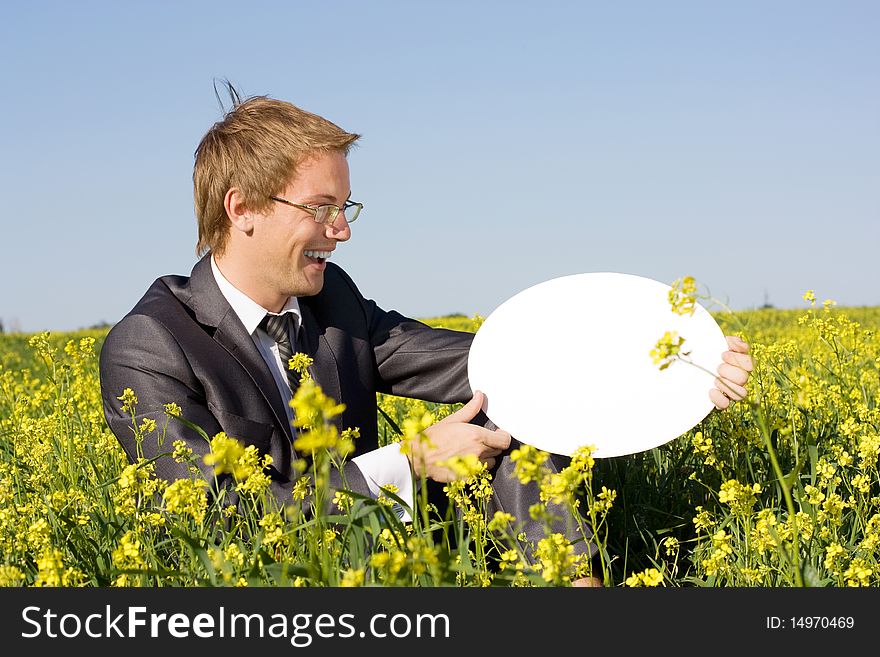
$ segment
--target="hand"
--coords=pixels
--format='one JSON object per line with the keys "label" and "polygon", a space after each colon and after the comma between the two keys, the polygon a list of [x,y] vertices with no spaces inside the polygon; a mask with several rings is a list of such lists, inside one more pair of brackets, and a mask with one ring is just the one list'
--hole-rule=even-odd
{"label": "hand", "polygon": [[473,398],[462,408],[425,430],[424,434],[427,439],[421,442],[414,440],[408,456],[417,477],[426,476],[432,480],[444,483],[454,480],[457,476],[451,470],[437,464],[453,457],[474,454],[491,469],[495,464],[495,457],[510,445],[511,438],[510,434],[499,429],[494,431],[468,423],[481,409],[485,402],[485,396],[481,391],[476,391]]}
{"label": "hand", "polygon": [[737,401],[746,397],[747,393],[746,385],[748,378],[754,367],[753,360],[749,353],[749,345],[739,337],[733,336],[725,336],[731,351],[727,351],[722,354],[723,363],[717,369],[719,376],[715,381],[716,387],[709,390],[709,395],[718,410],[726,409],[732,401]]}

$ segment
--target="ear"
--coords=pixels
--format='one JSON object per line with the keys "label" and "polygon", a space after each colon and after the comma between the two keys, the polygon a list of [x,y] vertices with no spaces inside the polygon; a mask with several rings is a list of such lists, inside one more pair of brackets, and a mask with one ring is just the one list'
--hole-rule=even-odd
{"label": "ear", "polygon": [[228,190],[224,198],[224,208],[234,230],[238,230],[245,233],[250,233],[253,229],[253,213],[249,211],[244,201],[244,197],[241,191],[237,188],[233,187]]}

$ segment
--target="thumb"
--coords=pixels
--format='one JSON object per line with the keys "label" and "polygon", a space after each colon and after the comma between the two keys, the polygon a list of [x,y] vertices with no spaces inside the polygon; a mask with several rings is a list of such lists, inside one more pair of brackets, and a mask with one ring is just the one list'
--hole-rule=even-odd
{"label": "thumb", "polygon": [[467,422],[474,418],[481,409],[484,402],[485,396],[482,392],[477,390],[471,400],[458,410],[441,420],[440,423]]}

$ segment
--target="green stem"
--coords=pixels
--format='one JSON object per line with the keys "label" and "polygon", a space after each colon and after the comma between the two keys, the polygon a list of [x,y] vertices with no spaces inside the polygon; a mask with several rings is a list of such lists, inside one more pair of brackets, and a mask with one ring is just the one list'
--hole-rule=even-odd
{"label": "green stem", "polygon": [[[790,556],[794,571],[797,587],[805,587],[799,563],[799,544],[800,538],[796,515],[789,485],[783,474],[770,438],[765,419],[758,403],[753,403],[753,405],[764,442],[768,451],[775,474],[782,489],[786,504],[792,524],[793,540],[793,548]],[[780,547],[785,551],[784,545],[780,541]]]}

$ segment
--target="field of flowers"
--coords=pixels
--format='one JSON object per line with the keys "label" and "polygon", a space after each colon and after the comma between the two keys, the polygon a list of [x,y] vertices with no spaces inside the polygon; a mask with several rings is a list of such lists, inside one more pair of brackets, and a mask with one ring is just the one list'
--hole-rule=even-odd
{"label": "field of flowers", "polygon": [[[543,501],[531,510],[536,519],[548,518],[551,502],[577,507],[595,532],[602,554],[596,565],[579,560],[566,540],[548,530],[545,539],[527,549],[519,538],[518,518],[500,513],[487,517],[488,473],[477,463],[463,460],[450,464],[462,477],[446,487],[452,508],[443,516],[427,503],[418,504],[411,523],[401,523],[390,507],[399,500],[392,489],[378,500],[327,492],[327,468],[347,456],[357,432],[338,433],[328,421],[339,409],[305,377],[294,402],[303,438],[315,454],[289,505],[281,509],[267,493],[266,460],[225,435],[204,436],[211,444],[210,462],[217,473],[232,472],[238,495],[235,506],[198,476],[169,484],[156,478],[152,461],[129,464],[103,419],[96,363],[104,331],[68,334],[0,335],[0,586],[127,586],[564,586],[595,567],[607,586],[876,586],[880,581],[880,481],[877,474],[880,449],[880,308],[836,308],[831,301],[819,305],[808,291],[803,309],[713,313],[726,334],[738,334],[750,342],[756,367],[749,384],[749,398],[709,417],[687,434],[657,449],[626,457],[593,460],[586,449],[574,456],[569,467],[552,477],[543,467],[547,455],[526,447],[515,453],[519,479],[540,483]],[[381,436],[413,446],[427,426],[455,409],[385,396],[378,399]],[[424,320],[431,325],[475,331],[482,318],[445,317]],[[131,425],[141,440],[162,440],[166,424],[145,421]],[[167,445],[165,457],[189,462],[195,457],[181,444]],[[120,405],[137,414],[137,391],[120,392]],[[169,403],[166,422],[185,421]],[[314,500],[311,514],[300,502]]]}

